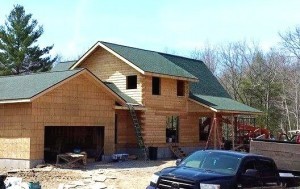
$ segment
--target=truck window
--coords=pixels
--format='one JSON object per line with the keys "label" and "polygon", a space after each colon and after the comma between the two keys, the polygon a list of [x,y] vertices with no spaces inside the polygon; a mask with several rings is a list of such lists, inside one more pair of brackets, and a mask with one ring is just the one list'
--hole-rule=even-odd
{"label": "truck window", "polygon": [[245,173],[247,169],[255,169],[255,160],[250,160],[246,162],[245,162],[242,172],[243,173]]}
{"label": "truck window", "polygon": [[276,176],[276,174],[275,167],[273,162],[268,160],[261,160],[260,158],[260,160],[256,162],[258,163],[256,165],[257,169],[261,174],[261,176],[265,177]]}
{"label": "truck window", "polygon": [[256,166],[260,173],[260,176],[264,186],[277,186],[277,184],[279,180],[277,170],[274,162],[270,160],[264,159],[260,159],[256,162]]}

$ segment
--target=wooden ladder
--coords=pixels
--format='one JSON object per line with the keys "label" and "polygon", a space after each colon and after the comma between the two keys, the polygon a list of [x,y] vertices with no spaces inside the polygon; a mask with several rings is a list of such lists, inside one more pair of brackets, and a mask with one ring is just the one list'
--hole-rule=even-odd
{"label": "wooden ladder", "polygon": [[141,127],[138,120],[136,113],[132,104],[128,103],[127,102],[128,109],[129,107],[130,114],[132,118],[134,129],[135,127],[135,132],[139,148],[141,149],[145,159],[146,160],[150,159],[148,157],[148,150],[144,142],[144,140],[142,136],[141,129]]}
{"label": "wooden ladder", "polygon": [[175,144],[176,145],[172,144],[169,146],[170,149],[176,157],[177,158],[181,159],[186,157],[185,151],[184,153],[183,151],[179,146]]}

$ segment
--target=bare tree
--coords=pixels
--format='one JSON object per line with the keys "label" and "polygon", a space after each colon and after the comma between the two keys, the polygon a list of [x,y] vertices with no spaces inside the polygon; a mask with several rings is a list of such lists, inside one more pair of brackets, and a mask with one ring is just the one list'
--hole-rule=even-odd
{"label": "bare tree", "polygon": [[284,49],[288,52],[286,56],[289,58],[289,62],[283,70],[282,75],[284,75],[288,78],[285,78],[285,98],[286,104],[285,102],[286,107],[287,115],[289,119],[289,128],[299,129],[300,119],[300,89],[299,85],[300,81],[300,26],[294,28],[294,30],[279,34],[282,40],[281,44]]}
{"label": "bare tree", "polygon": [[300,59],[300,26],[296,27],[294,31],[288,31],[284,33],[279,33],[280,38],[281,36],[282,41],[281,43],[284,48],[285,49],[293,55]]}
{"label": "bare tree", "polygon": [[192,51],[190,56],[194,59],[203,61],[205,64],[214,75],[217,76],[219,61],[219,55],[217,47],[212,47],[208,42],[204,47],[203,49],[198,49],[196,48]]}

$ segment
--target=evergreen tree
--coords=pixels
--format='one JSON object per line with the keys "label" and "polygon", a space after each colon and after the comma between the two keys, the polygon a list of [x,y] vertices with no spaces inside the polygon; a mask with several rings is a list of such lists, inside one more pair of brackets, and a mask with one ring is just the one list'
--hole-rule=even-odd
{"label": "evergreen tree", "polygon": [[40,36],[43,34],[43,30],[42,26],[38,26],[37,20],[32,19],[32,14],[26,14],[23,6],[16,5],[7,18],[7,20],[3,26],[0,26],[0,75],[5,75],[26,73],[44,71],[51,69],[52,65],[55,61],[56,57],[52,58],[49,54],[50,51],[53,47],[53,45],[40,49],[38,45],[35,44]]}

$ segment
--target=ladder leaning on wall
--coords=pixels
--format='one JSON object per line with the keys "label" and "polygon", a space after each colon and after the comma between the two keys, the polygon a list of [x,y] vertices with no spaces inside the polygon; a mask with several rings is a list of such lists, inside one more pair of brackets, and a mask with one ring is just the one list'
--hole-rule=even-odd
{"label": "ladder leaning on wall", "polygon": [[127,105],[129,109],[131,117],[132,117],[133,125],[135,129],[136,136],[139,148],[141,149],[143,154],[145,158],[145,160],[148,160],[148,150],[146,146],[145,145],[144,140],[142,136],[141,130],[141,126],[140,125],[134,108],[132,104],[128,103],[127,104]]}

